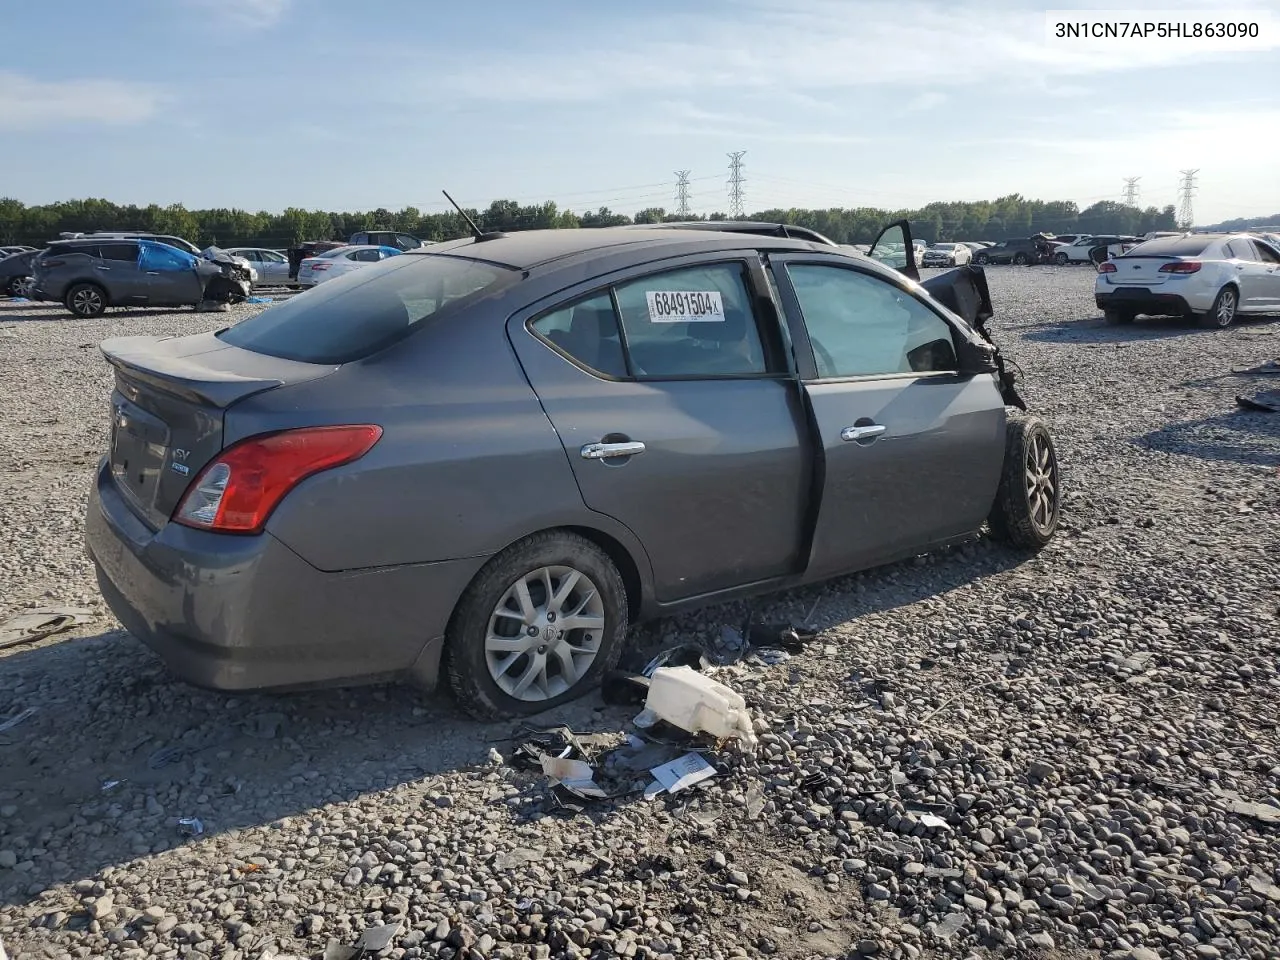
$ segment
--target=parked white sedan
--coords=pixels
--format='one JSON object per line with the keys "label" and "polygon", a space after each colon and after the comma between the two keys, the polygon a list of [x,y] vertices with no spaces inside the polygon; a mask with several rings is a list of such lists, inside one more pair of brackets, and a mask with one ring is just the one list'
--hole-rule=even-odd
{"label": "parked white sedan", "polygon": [[1157,239],[1138,244],[1124,254],[1100,264],[1095,284],[1095,301],[1109,324],[1131,323],[1137,314],[1193,317],[1202,327],[1228,328],[1238,314],[1280,313],[1280,249],[1257,237],[1240,234],[1191,234]]}
{"label": "parked white sedan", "polygon": [[297,282],[304,287],[314,286],[326,280],[403,253],[399,248],[384,246],[358,245],[348,245],[327,251],[314,257],[303,259],[300,264],[297,278]]}
{"label": "parked white sedan", "polygon": [[973,254],[972,248],[962,243],[954,242],[939,242],[930,245],[924,251],[921,265],[928,267],[934,266],[955,267],[971,262]]}
{"label": "parked white sedan", "polygon": [[227,253],[246,259],[257,273],[256,284],[260,286],[271,286],[286,285],[290,283],[288,258],[277,251],[263,248],[227,248]]}

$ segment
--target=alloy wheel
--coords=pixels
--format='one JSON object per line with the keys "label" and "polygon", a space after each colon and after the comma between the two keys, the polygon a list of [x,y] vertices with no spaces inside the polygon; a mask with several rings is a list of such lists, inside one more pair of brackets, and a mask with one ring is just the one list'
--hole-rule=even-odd
{"label": "alloy wheel", "polygon": [[84,316],[93,315],[100,311],[102,304],[102,297],[95,289],[87,288],[76,291],[72,299],[72,307],[75,312]]}
{"label": "alloy wheel", "polygon": [[1058,467],[1054,452],[1047,437],[1041,433],[1034,436],[1028,448],[1026,460],[1026,488],[1032,523],[1043,533],[1051,528],[1056,517],[1058,484]]}
{"label": "alloy wheel", "polygon": [[1236,309],[1236,298],[1234,292],[1229,289],[1223,291],[1220,295],[1215,316],[1218,326],[1227,327],[1232,323]]}
{"label": "alloy wheel", "polygon": [[590,668],[600,650],[605,628],[604,602],[595,584],[583,572],[568,566],[546,566],[525,574],[508,588],[490,615],[485,641],[485,660],[492,680],[508,697],[527,702],[552,699],[570,690]]}

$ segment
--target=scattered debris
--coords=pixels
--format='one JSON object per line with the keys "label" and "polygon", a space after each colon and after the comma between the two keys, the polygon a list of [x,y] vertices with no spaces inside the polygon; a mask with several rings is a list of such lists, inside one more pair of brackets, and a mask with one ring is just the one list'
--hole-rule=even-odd
{"label": "scattered debris", "polygon": [[692,752],[675,760],[654,768],[650,771],[663,789],[671,795],[717,775],[717,770],[701,753]]}
{"label": "scattered debris", "polygon": [[1280,375],[1280,359],[1272,359],[1264,362],[1256,366],[1247,368],[1232,368],[1232,374],[1267,375]]}
{"label": "scattered debris", "polygon": [[619,670],[611,670],[603,679],[601,694],[603,701],[612,705],[633,706],[642,704],[647,696],[650,683],[649,677],[643,674],[634,674]]}
{"label": "scattered debris", "polygon": [[509,870],[518,868],[528,863],[540,861],[545,857],[545,849],[517,848],[509,851],[500,852],[495,858],[493,866],[499,870]]}
{"label": "scattered debris", "polygon": [[1243,408],[1256,411],[1269,412],[1280,412],[1280,390],[1270,390],[1257,393],[1250,397],[1239,395],[1236,399],[1238,405]]}
{"label": "scattered debris", "polygon": [[505,761],[501,753],[499,753],[495,748],[490,747],[488,752],[487,759],[488,764],[491,766],[499,767],[504,765]]}
{"label": "scattered debris", "polygon": [[184,834],[188,836],[201,836],[204,832],[204,827],[203,822],[198,818],[192,817],[178,819],[177,824]]}
{"label": "scattered debris", "polygon": [[553,786],[560,786],[576,797],[584,799],[606,799],[609,795],[594,782],[595,771],[590,764],[585,761],[563,757],[542,756],[542,770],[553,782]]}
{"label": "scattered debris", "polygon": [[36,641],[92,620],[94,611],[84,608],[55,607],[33,610],[0,621],[0,649]]}
{"label": "scattered debris", "polygon": [[32,707],[28,707],[12,717],[0,723],[0,733],[6,732],[22,723],[37,712],[37,708]]}
{"label": "scattered debris", "polygon": [[648,721],[648,714],[691,733],[705,732],[718,739],[739,738],[752,747],[756,742],[750,713],[742,697],[730,688],[686,666],[659,668],[652,676],[649,694],[645,702],[644,720]]}
{"label": "scattered debris", "polygon": [[186,755],[186,749],[180,746],[168,746],[160,749],[152,753],[148,759],[148,765],[150,769],[157,770],[181,761]]}
{"label": "scattered debris", "polygon": [[123,779],[112,779],[104,781],[101,787],[101,792],[109,792],[123,783],[127,781]]}

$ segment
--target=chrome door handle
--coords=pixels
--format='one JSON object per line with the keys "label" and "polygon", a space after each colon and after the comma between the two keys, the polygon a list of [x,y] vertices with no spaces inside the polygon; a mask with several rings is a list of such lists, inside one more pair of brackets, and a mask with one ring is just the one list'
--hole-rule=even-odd
{"label": "chrome door handle", "polygon": [[160,275],[160,271],[146,271],[146,275],[152,276],[156,276]]}
{"label": "chrome door handle", "polygon": [[841,433],[841,439],[844,441],[858,441],[877,437],[886,432],[886,426],[875,424],[874,425],[854,426],[846,427]]}
{"label": "chrome door handle", "polygon": [[628,442],[604,443],[590,443],[583,446],[580,451],[580,455],[585,459],[603,459],[633,456],[644,452],[646,448],[644,442],[634,441]]}
{"label": "chrome door handle", "polygon": [[110,272],[111,268],[104,266],[96,266],[95,269],[102,272]]}

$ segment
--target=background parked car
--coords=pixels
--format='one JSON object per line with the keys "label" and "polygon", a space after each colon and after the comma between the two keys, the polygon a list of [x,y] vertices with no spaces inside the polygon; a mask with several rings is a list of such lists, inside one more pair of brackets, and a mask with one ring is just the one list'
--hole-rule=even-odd
{"label": "background parked car", "polygon": [[973,256],[973,251],[967,245],[957,242],[938,242],[930,245],[925,249],[920,264],[927,267],[931,266],[936,267],[940,266],[953,267],[969,263]]}
{"label": "background parked car", "polygon": [[108,306],[172,306],[195,305],[208,301],[226,303],[244,299],[252,288],[247,269],[238,262],[205,258],[163,243],[143,239],[81,239],[56,241],[34,258],[32,297],[61,302],[73,313],[84,318],[99,316]]}
{"label": "background parked car", "polygon": [[275,250],[260,248],[237,247],[226,249],[227,253],[243,258],[255,269],[257,276],[255,282],[259,285],[286,285],[290,283],[290,264],[287,256]]}
{"label": "background parked car", "polygon": [[1121,238],[1117,236],[1099,235],[1083,235],[1071,242],[1059,245],[1053,250],[1052,261],[1058,265],[1065,265],[1075,263],[1091,263],[1090,251],[1099,246],[1105,247],[1111,244],[1120,242]]}
{"label": "background parked car", "polygon": [[383,230],[355,232],[349,240],[349,245],[372,246],[386,246],[395,247],[403,251],[419,248],[426,245],[424,241],[405,233]]}
{"label": "background parked car", "polygon": [[15,254],[35,251],[37,249],[32,247],[19,245],[11,245],[9,246],[0,246],[0,259],[2,259]]}
{"label": "background parked car", "polygon": [[0,260],[0,294],[11,296],[29,296],[31,280],[33,270],[32,263],[39,254],[39,250],[28,251],[11,254]]}
{"label": "background parked car", "polygon": [[349,245],[336,248],[302,261],[299,268],[297,281],[301,286],[310,287],[369,265],[403,253],[399,248],[384,246],[355,246]]}
{"label": "background parked car", "polygon": [[[202,250],[183,238],[172,235],[163,235],[140,231],[94,231],[90,232],[60,234],[61,239],[114,239],[147,240],[161,243],[205,259],[215,259],[220,248],[210,247]],[[248,271],[251,284],[257,281],[256,271],[246,258],[233,258]]]}
{"label": "background parked car", "polygon": [[999,241],[988,247],[975,253],[973,262],[980,265],[987,264],[1003,264],[1026,265],[1036,263],[1041,255],[1035,241],[1029,238],[1013,238]]}
{"label": "background parked car", "polygon": [[1146,241],[1115,258],[1101,263],[1095,283],[1095,302],[1103,311],[1108,324],[1128,324],[1139,314],[1190,317],[1206,328],[1229,327],[1238,314],[1280,313],[1280,250],[1258,238],[1243,234],[1192,234]]}
{"label": "background parked car", "polygon": [[301,263],[306,258],[317,256],[322,253],[342,247],[347,245],[336,241],[305,241],[287,249],[286,253],[289,263],[289,280],[293,281],[297,279]]}

